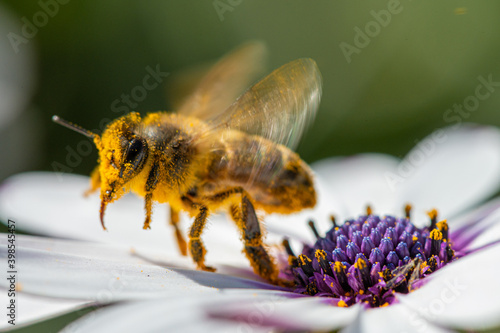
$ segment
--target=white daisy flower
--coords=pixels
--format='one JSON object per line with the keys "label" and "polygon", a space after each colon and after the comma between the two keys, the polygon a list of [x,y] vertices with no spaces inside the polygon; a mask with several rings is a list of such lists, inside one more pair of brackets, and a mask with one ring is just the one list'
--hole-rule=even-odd
{"label": "white daisy flower", "polygon": [[[231,222],[222,217],[214,217],[204,239],[207,249],[207,263],[218,268],[218,273],[195,271],[189,259],[179,255],[175,246],[174,234],[167,224],[166,210],[157,205],[151,230],[142,230],[143,210],[142,200],[128,196],[111,205],[107,213],[107,232],[102,231],[98,216],[99,198],[82,198],[89,178],[70,175],[59,176],[51,173],[20,174],[9,179],[0,186],[0,219],[15,221],[17,230],[64,239],[17,235],[16,245],[18,324],[26,324],[83,307],[114,303],[109,306],[86,315],[66,328],[67,332],[150,331],[207,331],[332,330],[378,332],[415,332],[484,329],[500,325],[500,303],[496,301],[500,288],[496,280],[500,270],[495,264],[500,253],[500,223],[500,201],[494,201],[473,210],[469,210],[495,193],[500,185],[500,132],[494,128],[466,126],[455,130],[447,129],[422,140],[402,162],[393,157],[377,154],[323,160],[312,166],[316,173],[319,202],[315,210],[285,217],[269,216],[265,218],[268,245],[280,244],[285,236],[290,242],[290,266],[284,262],[282,274],[295,280],[296,287],[288,289],[271,286],[255,276],[241,251],[238,232]],[[431,223],[424,213],[433,208],[439,209],[439,217],[447,218],[447,222],[438,221],[437,213],[431,212]],[[401,217],[398,213],[408,201],[414,207]],[[308,229],[307,220],[314,219],[315,233]],[[331,227],[330,213],[336,216],[337,229]],[[273,247],[279,258],[287,257],[283,250]],[[0,240],[2,248],[7,248],[7,238],[5,234]],[[10,289],[9,281],[2,280],[0,287]],[[186,231],[189,226],[189,219],[182,221]],[[367,203],[374,209],[364,213]],[[349,225],[338,223],[347,218]]]}

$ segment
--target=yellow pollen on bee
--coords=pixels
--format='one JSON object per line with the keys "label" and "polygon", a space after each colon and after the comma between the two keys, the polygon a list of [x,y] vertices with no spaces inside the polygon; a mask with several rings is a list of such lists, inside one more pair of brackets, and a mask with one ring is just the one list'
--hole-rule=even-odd
{"label": "yellow pollen on bee", "polygon": [[336,304],[340,307],[347,307],[347,303],[346,305],[345,301],[341,300]]}
{"label": "yellow pollen on bee", "polygon": [[442,240],[442,234],[439,230],[435,229],[431,231],[429,237],[433,240]]}

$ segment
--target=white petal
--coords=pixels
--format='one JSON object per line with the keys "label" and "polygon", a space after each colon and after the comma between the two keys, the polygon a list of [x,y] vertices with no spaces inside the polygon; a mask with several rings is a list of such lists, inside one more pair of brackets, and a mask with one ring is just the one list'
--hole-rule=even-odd
{"label": "white petal", "polygon": [[6,309],[7,319],[0,321],[0,330],[8,328],[18,328],[22,326],[28,325],[78,310],[93,304],[87,301],[78,300],[58,299],[33,295],[22,292],[16,292],[14,297],[8,297],[9,290],[5,288],[0,288],[0,295],[1,304],[5,306],[10,306],[11,299],[14,299],[15,313],[15,327],[7,322],[13,318],[9,317],[10,309]]}
{"label": "white petal", "polygon": [[[138,249],[163,251],[171,257],[180,257],[172,228],[167,222],[167,205],[157,205],[154,210],[151,230],[143,230],[142,225],[145,217],[142,199],[132,194],[127,195],[107,207],[105,220],[108,231],[103,231],[99,221],[99,195],[92,195],[85,199],[82,194],[88,188],[89,178],[83,176],[42,172],[35,172],[16,175],[5,181],[0,188],[0,218],[4,220],[11,219],[17,222],[16,228],[28,232],[59,237],[94,241],[122,245]],[[233,223],[227,219],[214,215],[209,218],[209,222],[203,237],[207,250],[207,265],[216,263],[248,265],[241,251],[242,247],[239,234]],[[181,227],[186,238],[192,219],[182,214]]]}
{"label": "white petal", "polygon": [[74,323],[71,327],[76,332],[106,332],[111,330],[116,331],[133,331],[136,327],[143,331],[153,332],[160,331],[170,332],[176,331],[189,332],[212,331],[244,331],[267,332],[271,329],[312,330],[328,330],[341,327],[351,322],[359,309],[355,307],[347,309],[324,304],[320,298],[289,298],[287,293],[269,292],[229,291],[208,296],[189,296],[175,299],[171,298],[125,305],[120,305],[105,309]]}
{"label": "white petal", "polygon": [[[248,325],[240,322],[217,319],[208,315],[209,310],[226,304],[246,302],[257,302],[273,297],[273,299],[281,299],[285,297],[275,293],[261,295],[242,291],[244,292],[233,292],[221,294],[190,296],[175,298],[171,297],[148,301],[114,305],[89,314],[66,327],[62,332],[142,332],[235,332],[247,329]],[[251,325],[252,332],[268,332],[269,329]]]}
{"label": "white petal", "polygon": [[316,297],[303,297],[287,299],[274,298],[268,297],[270,299],[250,302],[235,302],[223,304],[218,307],[211,310],[210,314],[217,317],[238,318],[242,321],[247,323],[251,323],[258,320],[261,325],[278,325],[277,328],[286,329],[296,331],[325,331],[335,330],[346,326],[352,323],[361,309],[358,305],[347,308],[338,307],[327,302],[327,299]]}
{"label": "white petal", "polygon": [[[485,208],[483,213],[490,213],[482,219],[476,224],[466,228],[462,233],[461,237],[471,237],[475,239],[465,248],[468,250],[477,249],[481,247],[491,243],[500,241],[500,207],[491,212],[491,209]],[[481,214],[478,216],[481,217]]]}
{"label": "white petal", "polygon": [[426,221],[425,211],[436,207],[443,218],[449,218],[462,211],[477,204],[493,194],[499,189],[500,181],[500,133],[497,129],[490,127],[476,127],[465,125],[457,129],[448,128],[434,133],[422,140],[406,157],[398,168],[398,174],[401,178],[397,185],[399,206],[408,200],[415,205],[414,215],[416,220],[421,222]]}
{"label": "white petal", "polygon": [[363,154],[345,158],[331,158],[322,160],[313,164],[312,166],[316,173],[326,180],[328,188],[333,194],[332,195],[340,200],[347,206],[347,211],[348,215],[342,217],[342,219],[356,217],[365,213],[367,204],[371,205],[375,213],[380,215],[402,213],[403,207],[394,207],[395,197],[395,192],[387,178],[396,171],[399,161],[397,158],[387,155],[371,153],[373,154]]}
{"label": "white petal", "polygon": [[390,306],[382,308],[368,309],[359,312],[359,316],[355,322],[340,332],[345,333],[355,333],[359,332],[374,333],[398,333],[403,332],[408,333],[427,332],[436,333],[448,331],[431,324],[401,304],[394,304]]}
{"label": "white petal", "polygon": [[412,308],[429,321],[449,327],[465,330],[481,330],[496,327],[500,324],[500,301],[500,286],[498,282],[498,277],[500,273],[500,267],[497,262],[500,255],[500,245],[496,245],[487,249],[474,253],[446,266],[429,277],[429,282],[414,292],[399,298],[404,304]]}
{"label": "white petal", "polygon": [[500,209],[500,198],[495,198],[480,206],[463,213],[458,216],[454,218],[448,219],[448,223],[450,227],[450,231],[452,232],[462,227],[482,224],[486,218],[493,214],[496,210]]}
{"label": "white petal", "polygon": [[[222,288],[270,288],[271,286],[263,283],[212,273],[182,269],[170,264],[167,257],[157,264],[150,261],[148,254],[115,248],[109,246],[89,243],[73,246],[75,241],[50,240],[29,236],[16,235],[16,265],[24,291],[38,295],[67,298],[93,300],[103,303],[119,300],[152,298],[175,294],[204,293],[213,293]],[[0,240],[0,246],[5,247],[8,238],[3,236]],[[6,287],[9,282],[5,279],[0,279],[0,286]],[[6,254],[4,250],[1,254],[6,263]]]}

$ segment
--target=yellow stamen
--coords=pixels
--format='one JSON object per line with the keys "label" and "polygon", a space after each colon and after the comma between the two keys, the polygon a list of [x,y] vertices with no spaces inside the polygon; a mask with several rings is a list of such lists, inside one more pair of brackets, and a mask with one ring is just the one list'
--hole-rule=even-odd
{"label": "yellow stamen", "polygon": [[435,229],[431,231],[429,237],[433,240],[442,240],[442,234],[439,230]]}
{"label": "yellow stamen", "polygon": [[446,218],[445,220],[443,220],[437,223],[436,225],[439,231],[443,232],[444,231],[448,230],[448,226]]}
{"label": "yellow stamen", "polygon": [[370,205],[367,205],[366,208],[366,214],[368,215],[372,215],[373,211]]}
{"label": "yellow stamen", "polygon": [[355,264],[355,267],[359,269],[363,269],[367,267],[367,265],[365,261],[361,258],[358,258],[358,259]]}
{"label": "yellow stamen", "polygon": [[326,252],[324,250],[320,249],[319,249],[315,251],[315,256],[318,261],[325,260],[326,260]]}
{"label": "yellow stamen", "polygon": [[300,263],[302,266],[307,264],[308,263],[312,262],[312,260],[305,255],[301,254],[300,256],[299,254],[299,259]]}
{"label": "yellow stamen", "polygon": [[336,261],[334,265],[334,270],[337,274],[338,273],[342,272],[345,268],[345,267],[340,261]]}
{"label": "yellow stamen", "polygon": [[347,307],[347,304],[344,302],[346,301],[340,300],[337,305],[340,307]]}
{"label": "yellow stamen", "polygon": [[436,219],[438,214],[438,211],[435,209],[433,209],[429,211],[428,210],[427,215],[428,215],[430,219]]}
{"label": "yellow stamen", "polygon": [[406,204],[405,207],[405,214],[407,218],[410,218],[410,214],[412,209],[412,205],[410,204]]}

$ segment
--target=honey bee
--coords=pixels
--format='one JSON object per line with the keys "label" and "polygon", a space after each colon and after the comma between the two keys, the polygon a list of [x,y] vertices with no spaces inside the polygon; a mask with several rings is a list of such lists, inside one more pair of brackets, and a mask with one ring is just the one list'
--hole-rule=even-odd
{"label": "honey bee", "polygon": [[[310,59],[299,59],[282,66],[248,89],[236,99],[240,92],[248,86],[265,53],[262,43],[253,42],[240,47],[223,58],[199,81],[193,93],[181,103],[176,113],[158,112],[148,114],[143,118],[135,111],[113,121],[106,127],[101,136],[55,116],[53,121],[92,138],[99,152],[98,165],[91,174],[89,194],[100,189],[100,218],[103,229],[106,206],[131,191],[145,199],[145,214],[144,229],[150,229],[153,202],[168,203],[179,249],[184,256],[189,253],[199,269],[210,271],[215,269],[205,265],[206,250],[201,239],[209,214],[220,210],[228,212],[240,230],[245,253],[256,274],[272,282],[278,283],[278,271],[264,244],[259,220],[255,212],[288,214],[316,206],[316,197],[311,169],[291,149],[295,147],[302,133],[315,116],[321,98],[321,76],[315,62]],[[186,242],[178,226],[180,211],[186,211],[194,220]]]}

